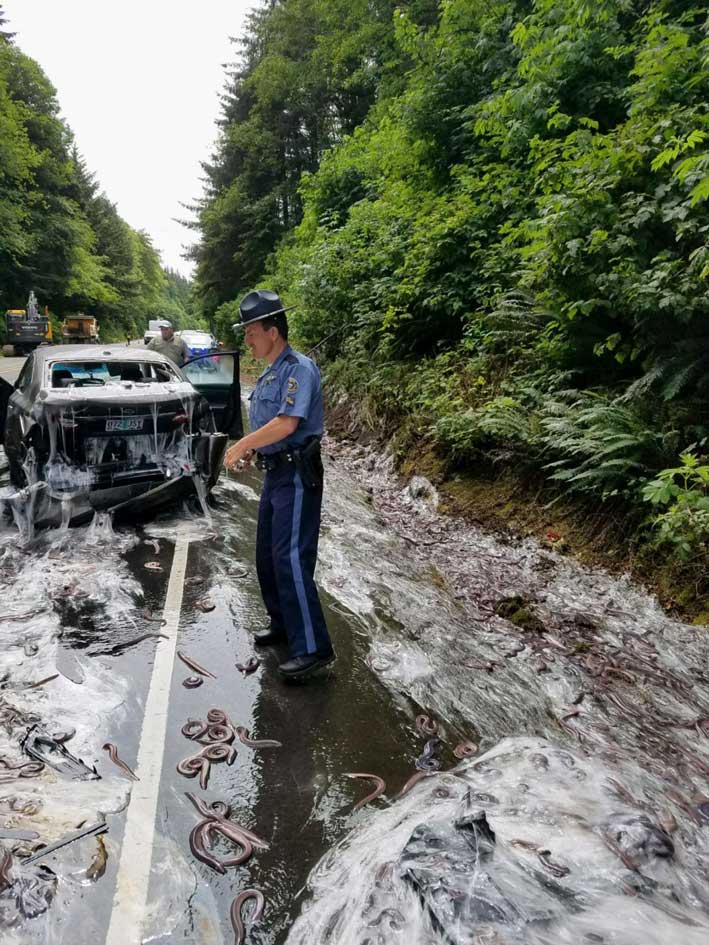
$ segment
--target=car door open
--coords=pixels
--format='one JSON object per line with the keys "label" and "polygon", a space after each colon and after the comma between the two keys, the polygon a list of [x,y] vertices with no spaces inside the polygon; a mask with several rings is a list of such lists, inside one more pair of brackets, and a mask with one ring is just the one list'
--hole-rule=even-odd
{"label": "car door open", "polygon": [[10,398],[14,391],[14,387],[5,378],[0,378],[0,443],[4,442],[5,427],[8,404]]}
{"label": "car door open", "polygon": [[182,372],[192,385],[202,394],[209,404],[213,414],[216,431],[225,433],[232,438],[240,438],[243,434],[239,369],[239,353],[234,351],[206,354],[192,359],[183,365]]}

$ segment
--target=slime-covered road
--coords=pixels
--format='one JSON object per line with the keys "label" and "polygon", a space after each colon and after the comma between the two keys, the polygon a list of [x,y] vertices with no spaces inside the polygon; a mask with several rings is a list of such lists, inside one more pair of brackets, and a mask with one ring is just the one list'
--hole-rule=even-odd
{"label": "slime-covered road", "polygon": [[[262,921],[250,924],[251,902],[243,909],[247,942],[352,945],[406,943],[698,945],[709,940],[707,877],[709,683],[704,674],[707,652],[701,631],[670,621],[641,590],[598,572],[587,572],[533,543],[501,540],[438,517],[429,500],[401,487],[374,455],[331,447],[319,577],[338,660],[333,671],[304,686],[285,686],[275,671],[280,652],[255,653],[250,634],[265,624],[253,560],[259,475],[221,479],[209,521],[197,509],[181,508],[142,528],[114,529],[104,517],[81,529],[45,531],[23,543],[9,520],[0,527],[0,935],[3,945],[232,943],[231,903],[241,891],[255,887],[266,897]],[[219,710],[254,739],[278,740],[282,747],[250,747],[236,738],[207,765],[192,734],[204,733],[210,710]],[[247,848],[219,834],[209,810],[257,836],[251,857],[221,872],[196,858],[190,844],[205,843],[219,861],[241,859]],[[28,856],[86,826],[106,822],[107,832],[84,837],[30,864]],[[510,623],[497,604],[520,598],[539,616],[532,629]],[[358,811],[353,808],[376,784],[345,777],[352,773],[374,773],[386,783],[384,795]],[[42,733],[45,764],[29,766],[27,732]],[[417,768],[432,770],[401,801],[394,798]],[[139,780],[110,761],[107,742]],[[263,661],[253,673],[240,672],[255,655]],[[178,653],[214,674],[201,677]],[[193,675],[204,680],[194,689],[182,684]]]}

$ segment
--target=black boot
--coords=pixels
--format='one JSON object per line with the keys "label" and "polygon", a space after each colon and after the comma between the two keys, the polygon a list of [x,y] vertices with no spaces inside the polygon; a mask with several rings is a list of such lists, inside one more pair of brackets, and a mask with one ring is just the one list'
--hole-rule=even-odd
{"label": "black boot", "polygon": [[299,681],[308,678],[319,670],[334,663],[336,657],[334,651],[327,654],[314,654],[295,657],[279,665],[279,670],[284,679]]}
{"label": "black boot", "polygon": [[287,634],[271,629],[261,631],[254,634],[253,640],[255,645],[262,647],[283,644],[287,644]]}

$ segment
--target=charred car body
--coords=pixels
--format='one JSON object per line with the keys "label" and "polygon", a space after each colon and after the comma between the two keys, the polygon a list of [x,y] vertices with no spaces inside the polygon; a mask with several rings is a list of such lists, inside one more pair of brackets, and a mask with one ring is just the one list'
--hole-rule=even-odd
{"label": "charred car body", "polygon": [[197,494],[203,501],[219,475],[228,438],[242,435],[238,354],[227,352],[194,359],[180,369],[160,353],[139,349],[76,345],[36,349],[28,358],[14,388],[3,381],[0,393],[0,425],[12,483],[20,497],[30,504],[32,520],[81,522],[90,518],[95,510],[110,510],[117,518],[144,516],[186,495]]}

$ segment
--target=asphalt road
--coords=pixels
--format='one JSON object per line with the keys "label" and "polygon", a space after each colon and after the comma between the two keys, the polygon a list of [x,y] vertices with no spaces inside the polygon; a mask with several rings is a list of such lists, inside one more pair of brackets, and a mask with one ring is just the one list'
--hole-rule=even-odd
{"label": "asphalt road", "polygon": [[[81,806],[61,821],[11,823],[38,830],[44,843],[52,843],[83,822],[108,817],[106,872],[77,896],[73,878],[93,857],[96,841],[90,837],[45,859],[60,880],[55,900],[47,912],[16,927],[8,945],[71,941],[77,945],[139,945],[143,943],[217,945],[233,940],[228,909],[238,890],[254,886],[264,891],[268,907],[263,921],[251,929],[249,942],[269,945],[283,943],[303,900],[308,874],[326,850],[352,825],[352,805],[362,793],[343,777],[346,771],[375,771],[392,784],[403,784],[419,751],[411,722],[417,708],[407,713],[386,693],[366,665],[367,646],[355,618],[342,605],[323,594],[325,612],[338,655],[336,670],[306,686],[286,687],[276,669],[287,651],[256,653],[251,634],[266,623],[255,571],[254,550],[260,474],[255,471],[218,483],[210,522],[197,508],[177,509],[143,528],[112,529],[104,526],[41,533],[19,553],[13,584],[0,577],[0,590],[12,612],[39,606],[44,621],[55,620],[49,644],[40,647],[41,671],[34,656],[12,672],[54,678],[38,692],[37,715],[46,727],[70,726],[67,706],[87,706],[105,689],[106,710],[92,730],[78,732],[69,747],[89,765],[95,765],[102,780],[81,787]],[[205,800],[229,803],[232,819],[263,837],[269,847],[257,850],[245,865],[221,874],[193,857],[187,840],[199,817],[185,794],[189,790]],[[212,764],[208,791],[176,771],[176,765],[202,748],[181,733],[188,719],[206,719],[209,708],[219,708],[256,738],[277,739],[284,747],[255,750],[234,741],[238,756],[233,764]],[[128,803],[100,799],[120,775],[100,747],[108,741],[118,746],[120,756],[141,779],[121,782]],[[70,803],[54,771],[32,785],[46,810],[64,811]],[[183,679],[194,674],[179,658],[181,652],[215,673],[196,689],[185,688]],[[0,541],[8,558],[17,553],[17,531],[8,521],[0,530]],[[0,374],[12,382],[24,359],[0,359]],[[75,600],[67,583],[53,584],[53,572],[78,580],[82,594]],[[245,676],[236,668],[257,654],[262,663],[256,672]],[[220,858],[234,856],[234,848],[217,839],[214,848]],[[8,652],[20,642],[12,627]],[[159,630],[165,638],[140,639]],[[23,626],[24,635],[34,632],[31,621]],[[0,789],[0,827],[4,819]]]}
{"label": "asphalt road", "polygon": [[[302,687],[281,682],[276,665],[288,655],[283,649],[256,652],[251,633],[265,625],[254,560],[258,473],[220,483],[211,523],[195,512],[177,510],[143,529],[80,529],[42,533],[20,556],[13,586],[0,579],[0,592],[13,612],[30,606],[43,608],[42,620],[55,620],[52,642],[19,667],[11,662],[22,639],[8,636],[7,657],[15,683],[54,676],[26,706],[50,730],[77,725],[72,711],[96,715],[96,723],[79,730],[67,747],[100,774],[102,780],[78,784],[76,805],[64,792],[73,784],[51,770],[31,785],[48,815],[41,821],[11,815],[11,825],[38,831],[44,844],[54,842],[84,823],[108,819],[106,873],[76,894],[76,880],[95,856],[96,840],[90,837],[47,857],[45,863],[60,879],[55,899],[47,912],[17,926],[7,945],[71,941],[75,945],[141,945],[145,943],[219,945],[233,940],[228,910],[237,892],[253,886],[263,891],[268,906],[263,921],[249,931],[251,945],[281,945],[303,902],[308,874],[322,856],[363,814],[351,812],[363,789],[344,778],[347,771],[374,771],[394,786],[405,783],[420,749],[412,723],[416,707],[405,713],[378,682],[366,664],[367,642],[358,631],[358,620],[325,594],[322,600],[339,659],[333,671]],[[268,847],[256,849],[246,864],[221,873],[194,858],[188,840],[200,817],[185,794],[230,805],[230,818],[263,838]],[[233,764],[212,764],[207,789],[175,768],[203,748],[181,732],[189,719],[203,720],[217,707],[258,739],[276,739],[283,746],[256,750],[234,741],[237,756]],[[131,784],[111,763],[100,747],[110,741],[141,780]],[[196,674],[180,660],[180,652],[213,673],[196,689],[185,688],[183,680]],[[12,555],[17,533],[7,524],[0,535],[6,556]],[[227,860],[239,850],[215,837],[214,854]],[[248,676],[237,669],[256,655],[262,664]],[[29,571],[41,575],[41,586],[21,589]],[[60,575],[74,575],[81,592],[75,599],[72,589]],[[128,799],[115,801],[116,784]],[[5,819],[0,785],[0,827]],[[30,621],[21,633],[34,633]]]}
{"label": "asphalt road", "polygon": [[14,384],[26,360],[24,357],[4,357],[0,359],[0,376],[9,382]]}

